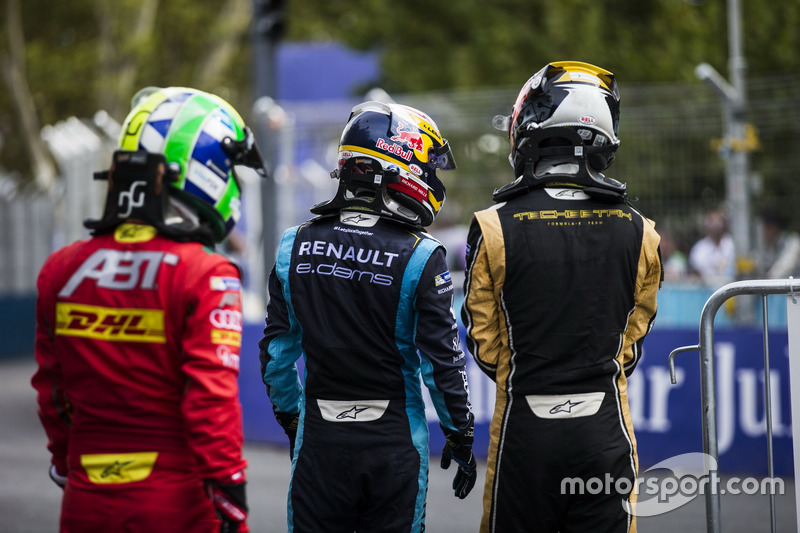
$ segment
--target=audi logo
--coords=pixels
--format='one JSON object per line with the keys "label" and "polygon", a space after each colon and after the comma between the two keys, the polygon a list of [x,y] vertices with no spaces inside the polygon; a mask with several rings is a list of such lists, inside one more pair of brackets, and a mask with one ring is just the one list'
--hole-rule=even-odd
{"label": "audi logo", "polygon": [[212,325],[216,328],[238,331],[242,331],[242,312],[228,309],[215,309],[210,313],[209,318]]}

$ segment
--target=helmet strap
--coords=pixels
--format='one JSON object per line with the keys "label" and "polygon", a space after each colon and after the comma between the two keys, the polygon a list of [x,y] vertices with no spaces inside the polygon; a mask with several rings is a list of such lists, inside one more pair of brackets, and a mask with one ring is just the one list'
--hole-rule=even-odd
{"label": "helmet strap", "polygon": [[[406,218],[401,218],[390,209],[386,202],[396,201],[402,205],[402,199],[392,197],[388,185],[400,182],[399,173],[382,168],[381,164],[376,159],[355,157],[347,160],[341,170],[334,170],[331,174],[332,179],[339,179],[339,185],[335,196],[330,200],[315,204],[310,210],[313,214],[322,215],[333,214],[345,209],[368,212],[382,217],[395,218],[410,224],[420,223]],[[364,172],[364,168],[371,168],[373,172]],[[408,208],[409,213],[413,213],[413,209]],[[413,216],[420,217],[415,212]]]}
{"label": "helmet strap", "polygon": [[[497,202],[506,201],[514,197],[525,193],[532,188],[541,187],[551,183],[573,183],[581,187],[592,196],[620,199],[625,197],[626,185],[593,170],[590,165],[590,159],[595,153],[594,147],[587,147],[578,133],[571,128],[563,127],[520,129],[517,136],[518,140],[514,162],[515,170],[520,177],[513,182],[494,191],[493,199]],[[542,158],[561,158],[578,166],[578,173],[536,173],[537,166]]]}
{"label": "helmet strap", "polygon": [[84,219],[84,226],[90,230],[93,235],[108,233],[125,221],[140,221],[154,227],[160,232],[175,240],[182,241],[197,241],[213,247],[214,241],[210,229],[204,224],[166,224],[165,219],[170,197],[168,183],[177,179],[176,175],[167,164],[165,156],[161,154],[142,151],[119,151],[114,152],[110,170],[94,173],[94,180],[107,180],[109,184],[103,216],[99,219]]}

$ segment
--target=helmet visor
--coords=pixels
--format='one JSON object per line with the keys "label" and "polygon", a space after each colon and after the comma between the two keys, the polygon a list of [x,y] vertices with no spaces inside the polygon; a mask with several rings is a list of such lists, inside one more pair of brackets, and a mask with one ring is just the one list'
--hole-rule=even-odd
{"label": "helmet visor", "polygon": [[442,145],[438,147],[431,146],[428,155],[428,164],[434,168],[444,170],[452,170],[457,168],[452,151],[447,140],[445,138]]}
{"label": "helmet visor", "polygon": [[233,165],[240,166],[245,166],[253,169],[262,177],[268,177],[263,158],[257,145],[253,134],[249,127],[244,127],[244,138],[240,141],[236,141],[227,136],[223,141],[221,146],[225,152],[232,160]]}

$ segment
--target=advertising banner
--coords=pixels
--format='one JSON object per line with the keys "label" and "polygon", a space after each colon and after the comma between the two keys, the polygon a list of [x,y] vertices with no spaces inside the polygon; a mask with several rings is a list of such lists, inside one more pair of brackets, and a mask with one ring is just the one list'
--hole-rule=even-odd
{"label": "advertising banner", "polygon": [[[671,384],[668,363],[668,354],[677,347],[698,344],[698,330],[685,328],[668,329],[656,327],[645,340],[643,357],[629,381],[630,408],[636,433],[641,471],[676,455],[703,451],[701,419],[699,354],[690,352],[676,356],[676,385]],[[764,379],[763,336],[760,328],[723,329],[715,333],[719,466],[721,472],[767,474],[766,412],[764,397]],[[257,346],[263,327],[255,324],[245,326],[242,349],[242,374],[240,380],[246,439],[284,445],[287,438],[274,419],[264,386],[260,379]],[[769,332],[771,397],[775,476],[793,476],[789,380],[788,333],[782,330]],[[495,387],[468,355],[467,366],[472,406],[476,419],[475,454],[485,458],[488,448],[489,425],[494,407]],[[438,454],[444,443],[433,408],[426,396],[432,454]]]}

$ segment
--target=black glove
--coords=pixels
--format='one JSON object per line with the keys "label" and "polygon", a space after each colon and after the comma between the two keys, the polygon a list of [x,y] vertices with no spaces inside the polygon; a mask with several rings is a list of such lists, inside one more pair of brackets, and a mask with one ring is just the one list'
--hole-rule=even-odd
{"label": "black glove", "polygon": [[242,531],[249,531],[246,522],[248,511],[248,507],[246,503],[245,482],[230,484],[222,484],[208,480],[206,487],[208,494],[214,505],[218,519],[222,522],[220,528],[220,533],[234,533]]}
{"label": "black glove", "polygon": [[451,459],[457,463],[458,469],[453,481],[453,488],[456,497],[463,499],[469,494],[475,484],[477,476],[477,465],[472,450],[473,435],[471,430],[465,433],[451,433],[445,435],[447,441],[442,452],[441,464],[441,468],[448,469],[451,463]]}
{"label": "black glove", "polygon": [[55,466],[51,464],[50,468],[49,473],[50,478],[63,490],[67,483],[67,476],[61,475],[58,472]]}
{"label": "black glove", "polygon": [[277,420],[283,429],[289,439],[289,448],[290,458],[293,458],[294,454],[294,450],[299,420],[299,413],[292,414],[286,413],[281,413],[276,411],[274,413]]}

